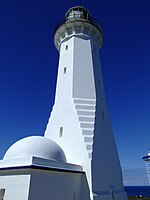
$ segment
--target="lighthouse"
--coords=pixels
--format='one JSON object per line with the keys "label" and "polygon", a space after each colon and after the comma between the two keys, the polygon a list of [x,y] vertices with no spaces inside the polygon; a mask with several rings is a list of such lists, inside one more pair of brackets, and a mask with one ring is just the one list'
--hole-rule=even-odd
{"label": "lighthouse", "polygon": [[67,162],[73,164],[82,166],[83,171],[85,172],[90,194],[90,200],[108,199],[112,199],[121,200],[126,199],[126,195],[124,191],[120,164],[117,151],[107,110],[102,74],[100,62],[99,51],[102,45],[103,39],[103,34],[102,29],[98,22],[91,16],[88,10],[81,6],[77,6],[69,9],[66,14],[64,22],[57,27],[54,38],[54,42],[59,54],[59,61],[55,100],[54,105],[49,120],[45,133],[45,137],[55,141],[63,150],[65,154]]}
{"label": "lighthouse", "polygon": [[149,148],[147,156],[144,156],[142,159],[145,161],[146,165],[147,174],[149,185],[150,183],[150,150]]}
{"label": "lighthouse", "polygon": [[99,50],[102,46],[103,36],[102,30],[99,24],[90,14],[88,10],[81,6],[77,6],[69,9],[66,14],[64,22],[57,27],[54,38],[55,45],[60,55],[59,61],[55,100],[54,105],[45,131],[44,136],[30,136],[22,139],[16,142],[9,147],[0,163],[0,200],[42,200],[100,200],[128,200],[123,185],[121,169],[117,151],[107,110],[99,54]]}

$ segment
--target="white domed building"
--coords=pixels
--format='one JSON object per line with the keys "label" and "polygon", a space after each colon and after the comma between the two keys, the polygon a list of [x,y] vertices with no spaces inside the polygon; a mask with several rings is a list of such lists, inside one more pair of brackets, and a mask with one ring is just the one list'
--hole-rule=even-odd
{"label": "white domed building", "polygon": [[85,180],[85,174],[80,166],[66,163],[66,157],[61,147],[55,142],[48,138],[40,136],[31,136],[22,139],[13,144],[7,151],[4,156],[3,160],[0,161],[0,200],[42,200],[48,200],[52,198],[53,200],[64,199],[71,199],[71,197],[76,196],[77,199],[80,199],[80,194],[81,190],[86,191],[85,195],[85,199],[89,199],[88,197],[89,192],[85,182],[84,186],[81,185],[81,179],[83,184]]}
{"label": "white domed building", "polygon": [[55,45],[60,54],[56,90],[55,101],[47,127],[44,136],[31,136],[20,140],[15,143],[8,149],[0,163],[0,200],[66,200],[126,200],[127,196],[124,190],[121,169],[117,151],[107,110],[102,74],[99,56],[99,50],[102,46],[103,36],[102,30],[99,24],[89,13],[84,7],[76,6],[68,10],[65,16],[65,21],[56,30],[54,40]]}
{"label": "white domed building", "polygon": [[55,142],[48,138],[40,136],[31,136],[22,139],[13,144],[7,151],[5,154],[3,159],[5,160],[12,159],[31,157],[36,157],[45,159],[52,160],[60,162],[66,162],[66,158],[64,153],[60,146]]}

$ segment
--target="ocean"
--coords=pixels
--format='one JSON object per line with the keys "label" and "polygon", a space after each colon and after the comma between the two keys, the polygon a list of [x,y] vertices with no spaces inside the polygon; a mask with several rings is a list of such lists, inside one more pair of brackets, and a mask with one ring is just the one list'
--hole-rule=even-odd
{"label": "ocean", "polygon": [[150,197],[150,186],[125,186],[124,188],[127,193],[127,196],[139,196],[146,197]]}

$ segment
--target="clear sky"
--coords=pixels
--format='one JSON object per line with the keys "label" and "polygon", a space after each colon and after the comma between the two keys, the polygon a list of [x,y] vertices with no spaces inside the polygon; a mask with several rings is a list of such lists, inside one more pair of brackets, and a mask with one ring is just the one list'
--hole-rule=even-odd
{"label": "clear sky", "polygon": [[53,41],[55,28],[60,21],[63,20],[65,12],[72,6],[79,5],[84,5],[100,23],[103,29],[104,35],[104,43],[100,53],[107,103],[110,117],[117,145],[122,168],[124,169],[133,168],[144,168],[146,164],[142,160],[142,156],[146,155],[150,144],[150,0],[102,0],[98,1],[78,0],[59,0],[55,1],[45,0],[1,0],[0,3],[0,159],[9,146],[21,138],[32,135],[43,135],[52,107],[54,100],[55,89],[58,61],[59,56]]}

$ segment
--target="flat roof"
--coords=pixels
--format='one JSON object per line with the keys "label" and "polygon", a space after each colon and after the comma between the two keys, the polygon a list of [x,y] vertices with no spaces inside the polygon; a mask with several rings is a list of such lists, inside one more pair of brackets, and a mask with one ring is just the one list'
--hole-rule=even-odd
{"label": "flat roof", "polygon": [[29,157],[25,158],[12,159],[4,160],[0,160],[0,171],[8,170],[31,169],[38,169],[43,170],[58,171],[63,172],[80,173],[84,173],[81,166],[79,165],[72,164],[68,163],[59,162],[51,160],[43,159],[45,158],[32,157]]}

